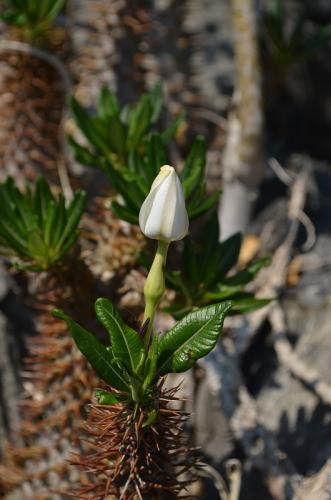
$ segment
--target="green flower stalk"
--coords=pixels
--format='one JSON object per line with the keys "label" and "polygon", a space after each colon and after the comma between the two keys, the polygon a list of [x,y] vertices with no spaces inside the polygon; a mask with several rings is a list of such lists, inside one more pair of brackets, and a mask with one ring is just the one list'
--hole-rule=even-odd
{"label": "green flower stalk", "polygon": [[148,325],[144,340],[145,347],[149,346],[153,326],[153,322],[156,310],[165,290],[165,267],[168,248],[171,241],[179,240],[187,235],[189,222],[188,215],[186,209],[183,191],[178,177],[174,168],[168,165],[164,165],[160,170],[160,172],[152,184],[151,189],[141,208],[139,216],[139,223],[142,231],[147,237],[158,240],[157,252],[145,283],[144,290],[145,301],[144,324],[148,321]]}
{"label": "green flower stalk", "polygon": [[144,342],[146,349],[149,345],[153,326],[153,322],[156,310],[165,290],[165,267],[169,243],[160,241],[158,243],[156,254],[152,265],[147,277],[144,287],[145,307],[143,323],[148,325],[144,339]]}

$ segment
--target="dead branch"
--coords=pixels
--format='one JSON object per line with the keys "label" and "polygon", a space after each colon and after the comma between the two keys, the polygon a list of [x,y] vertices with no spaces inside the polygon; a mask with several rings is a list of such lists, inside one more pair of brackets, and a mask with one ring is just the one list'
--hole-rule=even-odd
{"label": "dead branch", "polygon": [[232,0],[232,11],[234,35],[234,45],[236,65],[236,84],[234,96],[234,108],[229,117],[227,143],[225,148],[222,172],[223,176],[223,193],[220,201],[219,216],[221,231],[221,238],[225,239],[237,231],[245,233],[255,201],[258,188],[263,177],[265,168],[263,138],[263,116],[261,92],[261,77],[258,50],[256,12],[253,0]]}
{"label": "dead branch", "polygon": [[269,317],[271,323],[274,336],[274,346],[279,360],[288,370],[291,374],[316,394],[317,397],[325,404],[331,406],[331,388],[329,384],[323,381],[319,373],[313,368],[309,366],[298,357],[287,338],[287,331],[285,315],[283,310],[279,304],[275,304],[271,309]]}

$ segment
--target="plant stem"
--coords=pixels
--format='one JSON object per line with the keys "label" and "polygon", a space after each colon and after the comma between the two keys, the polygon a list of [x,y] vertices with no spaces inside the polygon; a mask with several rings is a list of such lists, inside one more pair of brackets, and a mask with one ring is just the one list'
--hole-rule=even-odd
{"label": "plant stem", "polygon": [[158,241],[157,250],[151,267],[146,280],[144,288],[145,301],[144,322],[149,319],[148,327],[144,339],[145,348],[148,349],[153,329],[153,322],[156,310],[157,307],[161,299],[165,289],[165,275],[164,271],[168,248],[170,242]]}

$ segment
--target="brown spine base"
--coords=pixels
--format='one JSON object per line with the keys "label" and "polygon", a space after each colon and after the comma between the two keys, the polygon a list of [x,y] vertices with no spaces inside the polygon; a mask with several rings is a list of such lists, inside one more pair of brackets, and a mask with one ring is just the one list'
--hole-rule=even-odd
{"label": "brown spine base", "polygon": [[85,431],[87,441],[92,451],[85,454],[75,454],[70,462],[88,474],[88,481],[72,492],[72,497],[78,499],[99,500],[107,498],[129,500],[144,499],[166,499],[191,498],[185,488],[195,480],[195,467],[198,457],[195,449],[189,447],[187,437],[182,427],[188,418],[188,414],[174,408],[174,403],[179,401],[176,397],[177,388],[166,390],[161,382],[152,401],[158,410],[157,418],[150,426],[144,427],[144,423],[147,417],[147,410],[142,407],[135,412],[131,405],[124,403],[109,405],[92,404]]}

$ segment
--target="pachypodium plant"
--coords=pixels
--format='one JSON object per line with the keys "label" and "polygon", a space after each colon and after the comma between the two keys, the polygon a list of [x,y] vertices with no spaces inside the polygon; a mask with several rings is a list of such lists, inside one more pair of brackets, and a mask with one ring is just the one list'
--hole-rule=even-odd
{"label": "pachypodium plant", "polygon": [[[111,209],[119,218],[134,224],[138,224],[139,210],[150,189],[160,167],[168,161],[167,147],[183,118],[180,114],[167,129],[160,131],[158,125],[163,105],[161,86],[157,84],[150,92],[143,95],[136,105],[121,108],[114,93],[105,87],[101,91],[97,112],[92,117],[73,96],[70,102],[71,111],[76,123],[88,142],[87,146],[78,143],[72,136],[67,138],[77,160],[83,164],[101,169],[107,174],[112,186],[121,197],[121,201],[113,200]],[[206,160],[205,140],[199,136],[195,141],[180,174],[187,210],[190,220],[204,213],[218,201],[219,191],[207,196],[205,188],[204,172]]]}
{"label": "pachypodium plant", "polygon": [[69,465],[66,460],[66,447],[75,445],[77,430],[81,424],[86,404],[90,401],[96,378],[85,357],[77,350],[65,325],[50,314],[52,308],[65,306],[74,316],[76,309],[89,318],[89,312],[84,308],[86,297],[94,297],[94,283],[88,268],[80,257],[80,248],[77,240],[79,233],[79,224],[85,204],[85,192],[76,191],[71,202],[66,204],[63,194],[54,196],[44,178],[39,178],[34,185],[20,192],[12,178],[8,178],[0,187],[0,256],[4,256],[9,263],[23,270],[39,272],[39,276],[25,275],[28,283],[33,283],[33,287],[28,286],[27,302],[34,314],[35,335],[27,341],[23,379],[25,383],[25,390],[20,401],[20,422],[17,430],[18,438],[4,453],[0,462],[0,491],[18,498],[25,498],[25,485],[29,483],[29,497],[34,498],[49,498],[49,485],[51,481],[61,482],[61,494],[65,494],[72,480],[68,471]]}
{"label": "pachypodium plant", "polygon": [[48,31],[50,26],[56,17],[60,12],[64,6],[66,0],[5,0],[4,5],[0,14],[0,18],[6,22],[15,26],[23,31],[27,39],[34,40],[42,36]]}
{"label": "pachypodium plant", "polygon": [[[189,237],[185,239],[182,257],[182,266],[180,270],[166,270],[166,283],[167,287],[176,291],[176,298],[173,304],[164,309],[178,320],[193,309],[204,306],[224,300],[231,300],[232,306],[230,314],[240,314],[247,313],[264,306],[270,302],[270,298],[256,298],[253,292],[245,290],[255,277],[260,269],[270,263],[270,257],[259,258],[238,270],[238,261],[240,253],[242,238],[239,232],[221,243],[219,240],[219,224],[215,212],[205,224],[203,233],[195,237]],[[146,256],[142,254],[142,260],[146,263]]]}
{"label": "pachypodium plant", "polygon": [[188,231],[188,219],[182,187],[174,168],[164,165],[154,181],[140,211],[139,220],[142,231],[149,238],[157,240],[157,250],[144,287],[145,305],[144,316],[140,330],[134,330],[125,323],[111,302],[105,298],[99,298],[95,305],[96,316],[109,334],[109,345],[104,345],[95,336],[59,309],[52,312],[56,317],[65,320],[78,347],[106,385],[95,392],[99,403],[92,405],[87,428],[88,438],[94,449],[92,453],[74,457],[72,461],[90,472],[90,482],[74,493],[78,498],[91,493],[96,498],[106,498],[108,494],[122,499],[144,498],[177,498],[183,488],[191,481],[194,474],[195,454],[190,452],[180,425],[185,417],[180,411],[173,408],[172,404],[176,397],[176,389],[165,389],[165,376],[170,373],[184,372],[193,366],[196,361],[209,353],[214,347],[220,336],[225,316],[229,313],[232,305],[230,301],[225,301],[195,310],[187,315],[162,335],[155,331],[154,317],[165,289],[165,269],[168,248],[171,242],[184,238]]}
{"label": "pachypodium plant", "polygon": [[26,270],[37,271],[48,270],[61,260],[75,243],[79,233],[78,227],[85,205],[85,193],[80,190],[75,192],[73,199],[67,206],[62,192],[57,198],[53,195],[46,181],[41,177],[37,180],[35,189],[26,188],[25,192],[21,192],[17,187],[13,179],[9,177],[4,183],[0,184],[0,253],[11,258],[12,262],[16,262],[16,266]]}

